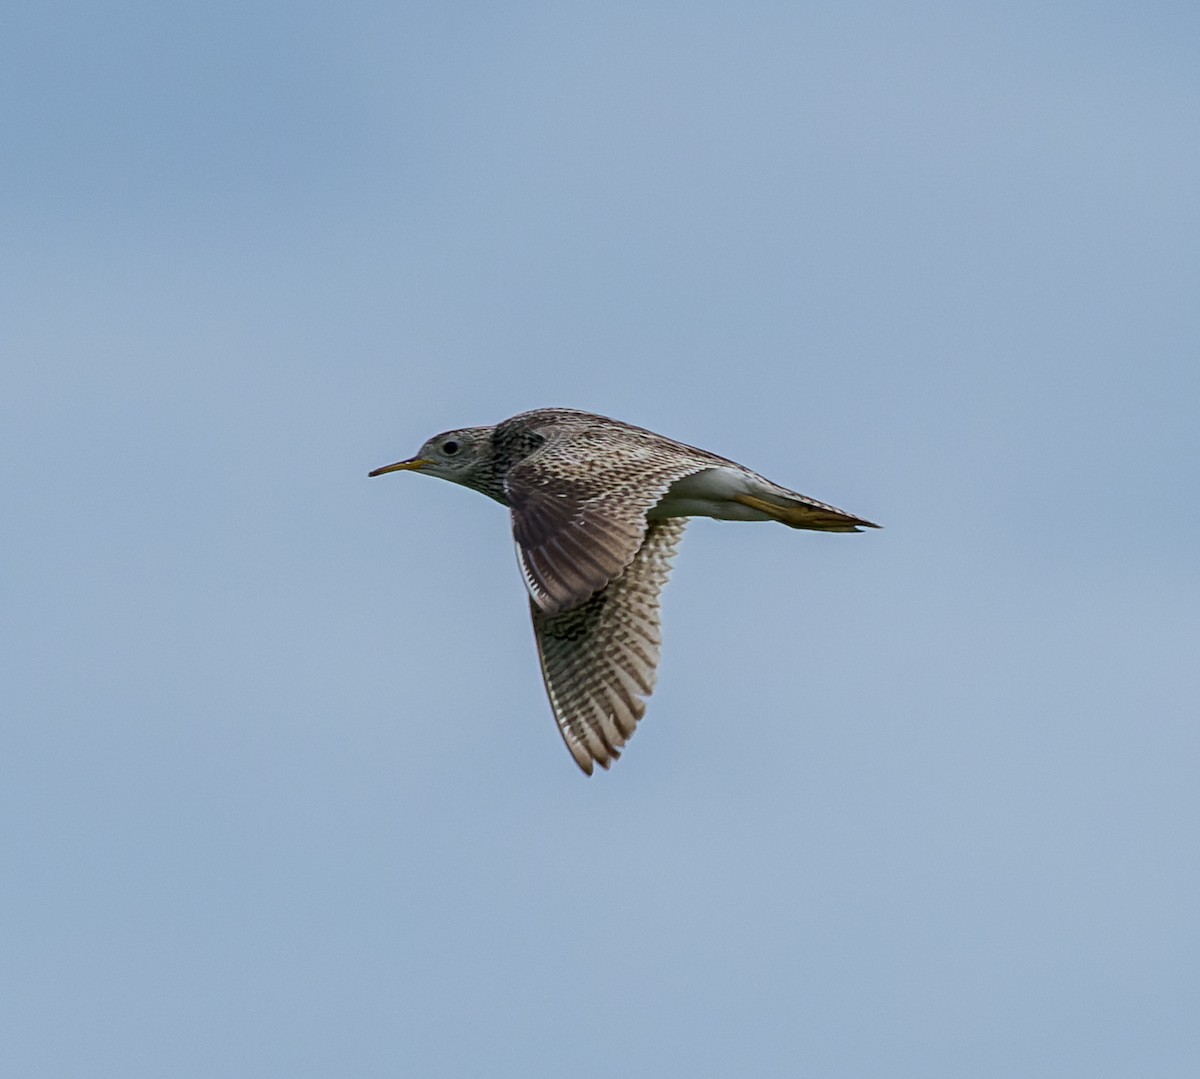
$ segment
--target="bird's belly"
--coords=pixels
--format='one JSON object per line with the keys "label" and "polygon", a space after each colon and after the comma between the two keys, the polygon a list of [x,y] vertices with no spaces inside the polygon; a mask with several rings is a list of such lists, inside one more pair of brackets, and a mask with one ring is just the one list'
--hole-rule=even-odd
{"label": "bird's belly", "polygon": [[723,520],[742,521],[764,521],[772,519],[764,512],[733,500],[738,495],[748,493],[751,488],[750,477],[732,468],[715,467],[706,469],[676,481],[648,514],[649,519],[702,516]]}
{"label": "bird's belly", "polygon": [[704,516],[720,520],[743,521],[766,521],[771,519],[768,515],[761,511],[737,503],[711,500],[664,497],[647,515],[649,519]]}

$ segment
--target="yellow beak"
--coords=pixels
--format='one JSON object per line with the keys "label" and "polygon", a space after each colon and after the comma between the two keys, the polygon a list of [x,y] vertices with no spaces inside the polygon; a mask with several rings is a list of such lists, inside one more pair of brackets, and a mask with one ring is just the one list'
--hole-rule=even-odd
{"label": "yellow beak", "polygon": [[402,461],[378,468],[368,473],[368,477],[374,477],[387,473],[405,470],[417,470],[433,463],[431,460],[422,458],[414,458]]}

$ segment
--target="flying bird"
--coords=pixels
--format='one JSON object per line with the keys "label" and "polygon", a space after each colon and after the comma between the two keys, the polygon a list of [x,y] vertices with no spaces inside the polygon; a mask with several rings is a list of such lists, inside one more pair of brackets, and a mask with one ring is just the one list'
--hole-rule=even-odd
{"label": "flying bird", "polygon": [[455,429],[430,438],[414,457],[373,470],[369,476],[412,470],[470,487],[509,508],[519,564],[526,584],[543,678],[560,733],[578,766],[590,776],[595,762],[608,769],[640,721],[654,687],[660,652],[659,596],[689,516],[738,521],[776,521],[796,529],[851,533],[876,524],[778,485],[736,462],[640,428],[598,415],[571,409],[540,409],[519,414],[496,425]]}

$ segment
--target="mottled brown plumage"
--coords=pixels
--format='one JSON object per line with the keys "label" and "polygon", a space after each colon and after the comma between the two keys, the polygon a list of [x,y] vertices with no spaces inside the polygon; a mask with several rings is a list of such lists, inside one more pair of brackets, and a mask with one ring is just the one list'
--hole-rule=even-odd
{"label": "mottled brown plumage", "polygon": [[872,523],[777,485],[735,462],[634,426],[577,410],[545,409],[520,414],[493,427],[475,427],[446,432],[427,441],[416,457],[371,472],[418,470],[473,488],[510,507],[519,562],[530,594],[532,617],[545,684],[562,736],[579,766],[590,775],[595,761],[607,769],[632,734],[653,689],[660,649],[659,596],[689,515],[734,520],[776,520],[791,527],[827,531],[856,531]]}

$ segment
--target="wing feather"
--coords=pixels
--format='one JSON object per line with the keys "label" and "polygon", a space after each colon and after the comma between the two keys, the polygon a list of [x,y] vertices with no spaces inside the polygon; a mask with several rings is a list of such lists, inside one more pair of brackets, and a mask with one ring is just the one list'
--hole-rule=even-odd
{"label": "wing feather", "polygon": [[660,653],[659,595],[670,573],[671,561],[686,526],[684,517],[650,521],[645,538],[628,565],[610,584],[575,607],[553,614],[545,612],[531,596],[531,612],[544,681],[560,732],[580,769],[591,775],[595,762],[607,769],[617,757],[645,711],[645,699],[653,690]]}
{"label": "wing feather", "polygon": [[503,482],[510,509],[519,562],[534,603],[543,612],[551,615],[573,609],[618,578],[638,552],[647,534],[647,516],[674,482],[704,465],[678,453],[664,453],[653,445],[614,443],[607,429],[559,431],[548,425],[544,443],[509,468]]}

